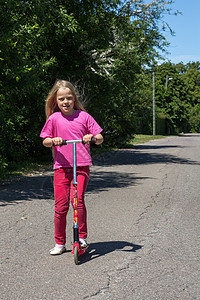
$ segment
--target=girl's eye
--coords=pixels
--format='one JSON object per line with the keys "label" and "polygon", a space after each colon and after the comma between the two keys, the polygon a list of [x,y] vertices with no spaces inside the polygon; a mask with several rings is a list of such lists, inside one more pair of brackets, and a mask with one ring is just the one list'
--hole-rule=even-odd
{"label": "girl's eye", "polygon": [[59,101],[64,101],[66,99],[69,101],[73,101],[73,98],[71,97],[67,97],[69,98],[58,98]]}

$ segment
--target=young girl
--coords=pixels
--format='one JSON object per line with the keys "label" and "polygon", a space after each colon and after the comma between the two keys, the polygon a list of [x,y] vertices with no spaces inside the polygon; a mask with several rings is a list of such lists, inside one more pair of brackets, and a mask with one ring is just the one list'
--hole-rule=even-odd
{"label": "young girl", "polygon": [[54,186],[55,208],[54,220],[55,236],[55,240],[56,244],[54,248],[50,250],[50,254],[53,255],[61,254],[66,251],[65,245],[66,241],[66,217],[69,207],[70,194],[72,199],[73,163],[73,146],[70,144],[61,147],[63,140],[71,140],[82,139],[85,144],[79,143],[77,145],[77,159],[78,205],[79,227],[79,232],[80,242],[82,247],[87,247],[87,222],[86,209],[84,200],[84,196],[87,186],[89,178],[89,166],[92,165],[89,143],[94,136],[97,146],[103,142],[103,138],[101,134],[102,129],[93,118],[92,116],[85,112],[84,108],[78,100],[74,87],[70,82],[63,80],[57,80],[55,83],[46,100],[46,112],[47,120],[41,132],[40,137],[43,138],[43,145],[46,147],[50,147],[55,146],[53,150],[54,154]]}

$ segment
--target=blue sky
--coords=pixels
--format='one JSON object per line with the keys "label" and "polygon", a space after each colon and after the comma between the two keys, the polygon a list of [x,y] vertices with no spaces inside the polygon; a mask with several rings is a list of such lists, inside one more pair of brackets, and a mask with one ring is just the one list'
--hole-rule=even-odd
{"label": "blue sky", "polygon": [[174,0],[174,4],[171,6],[174,10],[178,10],[182,12],[182,15],[172,16],[165,15],[164,19],[170,26],[175,32],[175,36],[171,36],[168,33],[165,35],[170,44],[167,51],[171,53],[166,55],[165,56],[166,60],[170,60],[173,63],[177,63],[182,62],[185,64],[189,62],[195,61],[200,61],[200,0]]}

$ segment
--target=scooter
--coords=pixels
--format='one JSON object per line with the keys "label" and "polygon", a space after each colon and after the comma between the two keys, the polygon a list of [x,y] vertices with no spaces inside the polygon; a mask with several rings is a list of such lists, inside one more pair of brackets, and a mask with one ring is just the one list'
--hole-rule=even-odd
{"label": "scooter", "polygon": [[[77,183],[78,185],[77,178],[76,169],[77,165],[76,154],[76,144],[79,143],[84,143],[83,140],[63,140],[62,145],[73,144],[73,183],[72,181],[73,189],[73,201],[72,205],[73,209],[73,249],[71,252],[74,256],[74,261],[77,266],[79,262],[79,257],[85,253],[88,249],[89,245],[87,247],[83,248],[81,246],[79,240],[79,234],[78,215],[78,208],[77,189]],[[95,138],[93,137],[90,143],[95,144]]]}

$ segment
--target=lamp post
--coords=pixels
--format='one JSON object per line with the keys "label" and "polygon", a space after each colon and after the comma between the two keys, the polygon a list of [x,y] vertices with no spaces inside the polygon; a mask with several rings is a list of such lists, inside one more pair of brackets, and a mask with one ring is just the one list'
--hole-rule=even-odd
{"label": "lamp post", "polygon": [[155,111],[155,73],[153,70],[153,135],[156,135],[156,125],[155,114],[156,116]]}
{"label": "lamp post", "polygon": [[[155,103],[155,71],[153,71],[153,135],[156,135],[156,118]],[[169,81],[173,79],[173,78],[168,76],[167,74],[166,76],[166,81],[165,88],[167,91],[168,83]]]}

